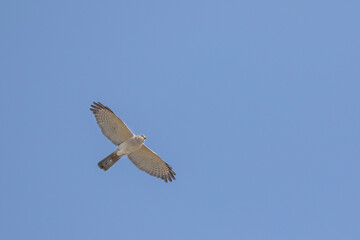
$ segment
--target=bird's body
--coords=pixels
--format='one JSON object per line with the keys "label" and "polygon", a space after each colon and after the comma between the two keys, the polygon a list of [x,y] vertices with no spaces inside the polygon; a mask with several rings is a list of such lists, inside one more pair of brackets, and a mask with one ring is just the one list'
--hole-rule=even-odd
{"label": "bird's body", "polygon": [[142,135],[137,135],[128,139],[119,145],[119,146],[116,150],[116,154],[119,156],[127,155],[139,149],[143,144],[146,138]]}
{"label": "bird's body", "polygon": [[94,114],[97,122],[100,127],[103,134],[113,143],[118,146],[116,150],[108,156],[98,163],[98,165],[102,170],[106,171],[114,165],[122,156],[127,155],[130,160],[140,169],[153,176],[163,179],[165,182],[175,180],[175,173],[169,165],[165,162],[154,152],[147,147],[144,143],[146,137],[143,135],[134,135],[127,127],[124,122],[113,113],[110,109],[99,102],[97,103],[94,102],[90,109]]}
{"label": "bird's body", "polygon": [[122,157],[136,151],[143,145],[144,141],[147,138],[143,135],[135,135],[121,143],[115,151],[111,154],[98,163],[99,168],[105,171],[106,171],[111,167]]}

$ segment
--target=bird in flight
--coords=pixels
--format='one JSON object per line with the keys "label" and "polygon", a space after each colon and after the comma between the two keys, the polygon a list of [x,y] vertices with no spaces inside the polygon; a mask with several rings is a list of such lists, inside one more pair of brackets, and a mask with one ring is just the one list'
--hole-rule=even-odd
{"label": "bird in flight", "polygon": [[115,115],[110,109],[99,102],[94,102],[90,109],[94,114],[97,122],[103,134],[114,144],[118,146],[116,150],[98,163],[99,168],[106,171],[110,168],[123,156],[127,155],[134,165],[141,170],[151,175],[162,179],[166,182],[175,180],[175,173],[170,166],[144,144],[146,137],[143,135],[134,135],[120,118]]}

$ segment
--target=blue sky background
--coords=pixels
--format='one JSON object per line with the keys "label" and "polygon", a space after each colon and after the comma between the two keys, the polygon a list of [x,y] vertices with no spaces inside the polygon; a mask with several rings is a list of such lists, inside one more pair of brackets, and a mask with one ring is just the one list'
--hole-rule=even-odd
{"label": "blue sky background", "polygon": [[[234,239],[360,239],[360,127],[360,65],[360,1],[270,1],[1,1],[0,6],[0,97],[2,108],[0,115],[1,157],[0,239]],[[97,162],[114,150],[115,146],[102,135],[89,108],[92,101],[101,101],[121,117],[136,134],[146,134],[147,144],[172,166],[177,174],[177,181],[167,184],[140,171],[125,157],[106,173],[98,169]]]}

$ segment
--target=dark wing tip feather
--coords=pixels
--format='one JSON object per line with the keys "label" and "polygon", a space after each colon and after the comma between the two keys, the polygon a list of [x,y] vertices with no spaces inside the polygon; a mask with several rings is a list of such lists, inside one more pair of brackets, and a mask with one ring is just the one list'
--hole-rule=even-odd
{"label": "dark wing tip feather", "polygon": [[172,169],[171,165],[170,167],[167,163],[165,163],[168,169],[168,173],[164,176],[162,178],[167,184],[168,180],[171,182],[173,181],[171,180],[176,180],[175,177],[176,174],[175,173]]}
{"label": "dark wing tip feather", "polygon": [[107,110],[113,113],[111,109],[108,107],[99,102],[93,102],[93,104],[92,104],[90,109],[94,114],[103,109],[106,110]]}
{"label": "dark wing tip feather", "polygon": [[175,180],[175,176],[174,175],[171,171],[169,172],[171,177]]}

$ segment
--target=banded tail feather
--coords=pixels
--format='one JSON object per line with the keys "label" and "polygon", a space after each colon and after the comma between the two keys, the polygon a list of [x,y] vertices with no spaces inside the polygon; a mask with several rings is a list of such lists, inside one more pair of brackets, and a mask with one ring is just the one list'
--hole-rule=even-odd
{"label": "banded tail feather", "polygon": [[103,170],[106,171],[114,165],[123,155],[118,156],[116,153],[117,152],[114,152],[112,153],[98,163],[98,167]]}

